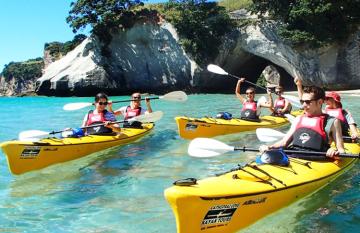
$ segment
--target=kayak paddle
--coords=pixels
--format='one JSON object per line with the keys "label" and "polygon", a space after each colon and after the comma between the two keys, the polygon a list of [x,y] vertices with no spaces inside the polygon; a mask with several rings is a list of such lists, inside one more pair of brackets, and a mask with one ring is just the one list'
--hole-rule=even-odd
{"label": "kayak paddle", "polygon": [[[228,152],[237,151],[241,151],[260,152],[259,149],[248,148],[244,146],[245,147],[238,147],[230,146],[220,141],[214,139],[206,138],[196,138],[190,142],[188,150],[189,155],[193,157],[197,157],[202,158],[218,156]],[[309,156],[316,155],[326,156],[326,152],[307,151],[289,150],[281,150],[284,152],[290,154],[300,154],[305,156]],[[360,158],[360,154],[348,154],[342,153],[336,156],[338,157],[355,158]]]}
{"label": "kayak paddle", "polygon": [[[149,100],[159,99],[176,102],[184,102],[187,100],[187,96],[185,92],[181,91],[175,91],[166,94],[162,96],[151,97],[143,98],[140,100],[151,99]],[[73,103],[65,104],[63,108],[64,110],[68,111],[81,109],[92,105],[95,103],[85,102],[80,102],[76,103]],[[129,100],[122,100],[112,101],[112,103],[128,102],[133,100],[131,99]]]}
{"label": "kayak paddle", "polygon": [[[55,131],[49,132],[37,130],[33,130],[23,131],[19,133],[19,140],[22,141],[36,141],[45,136],[52,135],[60,133],[67,131],[71,131],[73,129],[64,129],[66,130]],[[163,111],[158,111],[146,114],[145,114],[135,117],[132,118],[126,121],[119,121],[111,122],[111,124],[115,124],[119,123],[130,122],[138,121],[143,123],[150,122],[155,122],[161,119],[163,115]],[[104,125],[104,123],[100,123],[102,124],[97,124],[89,126],[81,127],[79,128],[83,129],[95,127]]]}
{"label": "kayak paddle", "polygon": [[[236,78],[236,79],[240,79],[240,78],[234,75],[228,73],[220,67],[216,65],[212,64],[210,64],[207,66],[207,70],[210,72],[215,73],[221,75],[225,75]],[[286,95],[281,95],[286,99],[287,99],[295,106],[299,108],[303,107],[301,106],[298,97],[296,100],[295,98],[297,97]],[[255,86],[267,91],[267,89],[266,88],[252,82],[245,80],[245,82],[249,83]]]}
{"label": "kayak paddle", "polygon": [[[260,128],[256,129],[256,134],[258,139],[263,142],[272,142],[277,141],[283,138],[286,134],[282,132],[273,129],[267,128]],[[343,139],[348,140],[352,140],[352,138],[348,136],[343,136]]]}

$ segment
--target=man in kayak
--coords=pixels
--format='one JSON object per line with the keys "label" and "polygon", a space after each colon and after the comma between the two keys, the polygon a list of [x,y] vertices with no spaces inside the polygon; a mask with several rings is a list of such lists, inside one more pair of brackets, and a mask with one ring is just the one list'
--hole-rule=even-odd
{"label": "man in kayak", "polygon": [[[325,99],[325,93],[323,89],[315,86],[311,86],[307,87],[304,87],[302,97],[300,101],[303,106],[305,114],[297,117],[292,124],[290,129],[283,139],[276,143],[270,146],[263,145],[259,148],[262,153],[270,149],[287,148],[296,150],[317,151],[326,151],[326,155],[332,158],[339,154],[344,152],[344,148],[341,129],[341,124],[339,120],[322,113],[322,105]],[[336,143],[336,148],[329,147],[332,141]]]}
{"label": "man in kayak", "polygon": [[274,102],[274,107],[270,108],[273,113],[272,115],[277,116],[284,116],[284,114],[290,114],[292,107],[291,103],[286,99],[283,96],[282,98],[283,91],[283,87],[281,86],[277,86],[275,89],[275,94],[279,96],[278,97]]}
{"label": "man in kayak", "polygon": [[[121,107],[117,110],[113,111],[113,113],[117,116],[117,115],[121,115],[123,116],[125,121],[133,117],[135,117],[143,114],[152,113],[152,109],[150,104],[150,100],[149,98],[145,98],[146,105],[147,109],[141,107],[141,94],[137,92],[132,94],[131,98],[130,105]],[[139,128],[141,127],[141,123],[135,121],[131,123],[126,122],[123,126],[124,127]],[[110,105],[109,111],[111,111],[112,113],[112,109]]]}
{"label": "man in kayak", "polygon": [[243,107],[241,111],[241,119],[253,121],[259,121],[259,119],[260,111],[261,107],[272,108],[273,104],[272,98],[271,96],[271,92],[268,91],[269,98],[269,102],[259,102],[255,101],[255,89],[252,87],[247,88],[246,93],[246,98],[242,97],[240,93],[240,89],[241,85],[245,80],[245,78],[241,78],[237,83],[235,91],[235,93],[238,98],[243,105]]}
{"label": "man in kayak", "polygon": [[108,96],[104,93],[98,93],[95,97],[95,103],[94,101],[95,109],[96,110],[90,110],[85,116],[83,122],[82,127],[94,125],[103,124],[104,125],[87,128],[86,130],[86,134],[88,135],[92,134],[93,135],[97,135],[106,134],[114,132],[120,132],[121,130],[119,124],[114,124],[110,122],[116,122],[116,119],[113,113],[109,111],[105,110],[109,103],[108,100]]}
{"label": "man in kayak", "polygon": [[[326,106],[324,112],[325,113],[340,120],[340,121],[342,128],[342,135],[346,135],[344,136],[350,135],[352,139],[356,139],[359,138],[359,137],[355,121],[350,112],[350,111],[346,110],[342,108],[341,98],[339,94],[336,92],[332,91],[330,92],[326,92],[325,101]],[[298,94],[300,99],[301,99],[303,92],[302,82],[300,78],[296,77],[294,80],[298,90]]]}

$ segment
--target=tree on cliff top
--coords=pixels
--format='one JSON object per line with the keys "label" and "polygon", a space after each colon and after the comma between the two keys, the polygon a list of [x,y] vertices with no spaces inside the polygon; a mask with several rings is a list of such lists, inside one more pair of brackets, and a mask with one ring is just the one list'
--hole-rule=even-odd
{"label": "tree on cliff top", "polygon": [[257,0],[253,0],[253,4],[251,8],[254,13],[259,13],[263,16],[267,14],[272,18],[283,22],[278,32],[283,38],[291,42],[295,45],[304,45],[308,44],[317,47],[333,42],[338,42],[342,41],[351,33],[355,31],[360,22],[360,0],[354,0],[275,0],[271,1]]}
{"label": "tree on cliff top", "polygon": [[87,25],[91,25],[94,31],[97,27],[106,26],[110,26],[116,24],[116,26],[120,25],[124,27],[128,27],[128,22],[126,19],[129,14],[135,7],[143,5],[143,1],[139,0],[79,0],[70,4],[72,8],[69,12],[69,15],[66,20],[70,25],[75,33],[80,29],[84,29]]}
{"label": "tree on cliff top", "polygon": [[166,4],[164,4],[164,9],[165,18],[173,24],[177,30],[180,36],[180,43],[185,47],[186,52],[190,53],[197,63],[204,64],[217,57],[219,51],[219,47],[222,42],[223,36],[233,29],[234,25],[224,7],[219,6],[217,2],[210,2],[206,0],[171,0]]}
{"label": "tree on cliff top", "polygon": [[140,19],[144,17],[153,18],[157,12],[153,12],[146,9],[140,9],[139,6],[143,6],[144,4],[142,0],[79,0],[71,3],[71,7],[72,7],[66,20],[70,25],[74,33],[81,29],[83,29],[89,25],[92,27],[92,32],[103,42],[102,55],[106,56],[110,56],[111,52],[108,50],[108,46],[112,39],[111,33],[122,28],[130,28]]}

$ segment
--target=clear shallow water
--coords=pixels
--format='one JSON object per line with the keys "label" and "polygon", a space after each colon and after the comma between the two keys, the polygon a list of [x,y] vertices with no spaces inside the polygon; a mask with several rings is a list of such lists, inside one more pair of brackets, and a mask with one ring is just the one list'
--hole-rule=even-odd
{"label": "clear shallow water", "polygon": [[[0,151],[0,231],[7,232],[150,232],[176,232],[175,221],[170,208],[163,196],[163,190],[171,185],[174,180],[190,177],[204,178],[234,167],[238,163],[244,162],[254,158],[255,154],[239,154],[233,153],[209,159],[195,159],[186,155],[189,141],[179,138],[174,119],[176,115],[201,116],[213,116],[220,111],[228,111],[234,114],[238,113],[239,104],[234,95],[191,95],[185,104],[162,101],[152,101],[153,110],[163,110],[165,115],[157,124],[155,130],[149,135],[132,144],[103,151],[78,160],[69,162],[19,176],[12,176],[8,170],[5,157]],[[358,231],[360,227],[360,166],[358,162],[352,170],[318,192],[258,222],[244,232],[339,232]],[[61,109],[64,104],[72,102],[92,101],[92,98],[23,97],[24,98],[0,98],[0,141],[15,139],[20,131],[34,129],[49,131],[78,126],[88,109],[66,112]],[[218,139],[228,144],[241,146],[245,145],[256,147],[260,144],[251,132],[220,137]],[[356,120],[360,123],[360,109],[359,96],[342,95],[345,105],[353,114]],[[128,99],[128,97],[115,97],[112,99]]]}

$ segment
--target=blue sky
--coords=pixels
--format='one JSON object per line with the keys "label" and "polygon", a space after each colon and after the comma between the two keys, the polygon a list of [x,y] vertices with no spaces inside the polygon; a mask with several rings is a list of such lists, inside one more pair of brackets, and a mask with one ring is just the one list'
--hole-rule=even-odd
{"label": "blue sky", "polygon": [[[0,73],[3,69],[4,65],[12,61],[24,61],[29,59],[43,56],[44,43],[55,41],[64,42],[73,39],[74,35],[70,27],[66,22],[66,18],[70,9],[70,3],[74,0],[0,0]],[[149,0],[144,3],[164,2],[168,2],[165,0]],[[79,31],[79,33],[86,33],[86,31]]]}

